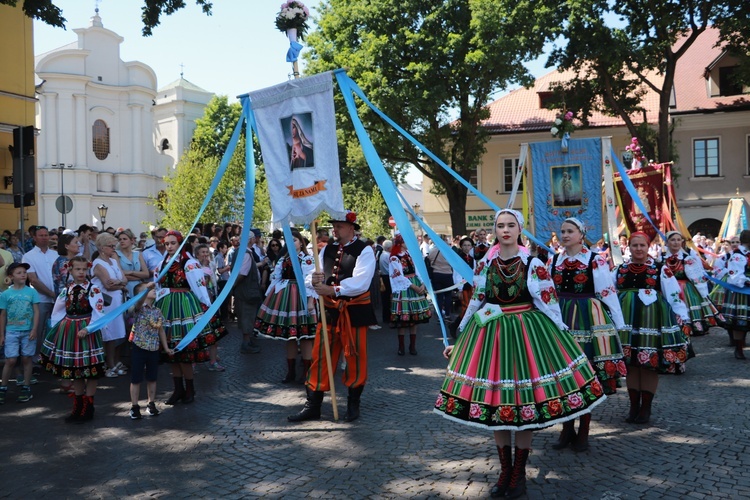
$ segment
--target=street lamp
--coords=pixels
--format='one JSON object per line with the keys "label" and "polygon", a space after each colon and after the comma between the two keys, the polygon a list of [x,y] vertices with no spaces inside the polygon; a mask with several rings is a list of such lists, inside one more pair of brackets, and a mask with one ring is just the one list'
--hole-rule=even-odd
{"label": "street lamp", "polygon": [[[421,207],[419,203],[415,203],[412,207],[415,214],[418,215],[419,215],[419,211]],[[421,229],[421,225],[420,227],[420,233],[424,232]],[[415,233],[416,231],[416,226],[415,228]],[[417,225],[419,225],[418,222]],[[416,218],[415,221],[416,223]]]}
{"label": "street lamp", "polygon": [[102,227],[102,231],[104,231],[104,227],[106,220],[106,216],[108,211],[108,207],[106,205],[102,204],[101,205],[97,207]]}
{"label": "street lamp", "polygon": [[61,214],[61,223],[62,227],[67,227],[66,222],[66,214],[72,210],[72,200],[68,201],[69,198],[65,196],[64,187],[64,168],[72,169],[74,165],[61,162],[59,163],[49,165],[54,169],[59,169],[61,172],[61,194],[56,203],[56,207]]}

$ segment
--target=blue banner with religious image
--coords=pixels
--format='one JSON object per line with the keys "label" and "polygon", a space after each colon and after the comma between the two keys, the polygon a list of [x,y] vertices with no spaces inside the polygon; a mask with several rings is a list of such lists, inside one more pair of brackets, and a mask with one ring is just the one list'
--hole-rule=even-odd
{"label": "blue banner with religious image", "polygon": [[533,214],[535,236],[544,241],[549,241],[553,233],[559,233],[562,222],[569,217],[576,217],[583,222],[590,237],[596,240],[602,236],[602,159],[601,140],[597,138],[569,140],[568,151],[563,152],[559,141],[554,141],[531,143],[532,177],[534,208]]}

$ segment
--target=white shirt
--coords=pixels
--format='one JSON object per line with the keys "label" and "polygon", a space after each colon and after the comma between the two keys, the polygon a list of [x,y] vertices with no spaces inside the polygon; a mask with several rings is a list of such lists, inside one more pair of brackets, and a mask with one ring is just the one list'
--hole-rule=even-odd
{"label": "white shirt", "polygon": [[[48,248],[44,253],[39,247],[35,246],[30,251],[24,254],[22,262],[31,266],[28,272],[35,273],[40,282],[54,293],[54,283],[52,275],[52,267],[59,255],[57,252]],[[49,303],[54,303],[55,299],[39,292],[40,302]]]}

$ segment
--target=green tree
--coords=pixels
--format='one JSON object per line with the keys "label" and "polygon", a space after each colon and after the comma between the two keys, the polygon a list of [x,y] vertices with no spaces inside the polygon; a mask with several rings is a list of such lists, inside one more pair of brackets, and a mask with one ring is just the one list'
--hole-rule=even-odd
{"label": "green tree", "polygon": [[387,207],[383,198],[379,190],[366,191],[350,183],[342,186],[345,204],[348,208],[358,214],[362,234],[366,237],[373,239],[380,235],[386,235],[390,233],[390,229],[387,223],[389,215]]}
{"label": "green tree", "polygon": [[[671,140],[669,108],[673,93],[677,62],[703,32],[712,25],[720,30],[721,37],[736,54],[747,56],[750,34],[746,3],[738,0],[699,0],[684,2],[668,0],[623,0],[615,2],[604,0],[526,0],[521,11],[526,15],[542,19],[546,31],[526,31],[527,36],[545,36],[550,40],[557,40],[556,47],[550,54],[548,65],[577,71],[578,77],[568,82],[561,82],[557,89],[568,108],[576,109],[585,121],[594,109],[622,118],[630,132],[646,149],[647,157],[663,162],[673,160],[674,149]],[[641,103],[648,90],[659,96],[658,126],[655,134],[651,132]],[[496,4],[505,4],[509,0],[496,0]],[[633,116],[644,117],[640,123]],[[742,68],[748,66],[746,56]],[[555,20],[550,22],[550,12]]]}
{"label": "green tree", "polygon": [[[186,231],[193,222],[213,180],[241,113],[240,103],[229,104],[227,96],[215,96],[208,104],[202,118],[196,120],[196,126],[189,150],[185,153],[173,172],[166,176],[166,201],[162,204],[164,216],[160,224]],[[204,213],[202,220],[215,222],[242,221],[245,201],[245,144],[243,132],[228,167]],[[254,199],[254,225],[270,220],[270,206],[265,175],[258,147],[254,146],[256,157],[256,188]]]}
{"label": "green tree", "polygon": [[[160,15],[170,15],[185,6],[185,0],[144,0],[142,11],[143,28],[142,32],[144,36],[151,36],[153,28],[160,24]],[[66,20],[63,16],[63,11],[50,0],[23,0],[23,10],[28,17],[40,20],[47,24],[65,29]],[[208,0],[196,0],[196,4],[200,5],[205,15],[211,15],[212,2]],[[19,0],[0,0],[0,4],[16,6]]]}
{"label": "green tree", "polygon": [[[509,17],[511,7],[496,6],[489,12],[477,0],[327,0],[321,5],[317,31],[309,34],[308,72],[314,73],[343,67],[377,106],[441,158],[464,179],[470,179],[482,158],[487,136],[480,123],[488,116],[486,105],[494,92],[516,82],[528,83],[532,80],[522,62],[540,54],[543,47],[541,37],[518,36],[516,29],[504,19]],[[364,104],[360,104],[360,115],[382,158],[398,173],[402,167],[412,165],[433,181],[434,191],[448,198],[453,233],[465,233],[466,188],[375,116]],[[357,177],[346,169],[360,168],[361,155],[355,151],[351,127],[344,116],[339,116],[342,179]],[[480,16],[495,15],[492,25],[480,22]]]}

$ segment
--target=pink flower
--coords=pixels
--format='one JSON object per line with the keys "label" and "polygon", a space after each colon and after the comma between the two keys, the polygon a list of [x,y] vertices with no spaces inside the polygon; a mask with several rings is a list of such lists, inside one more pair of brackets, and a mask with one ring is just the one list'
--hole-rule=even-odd
{"label": "pink flower", "polygon": [[570,111],[569,111],[565,113],[564,118],[564,119],[568,121],[572,120],[573,116],[573,113]]}
{"label": "pink flower", "polygon": [[444,401],[443,395],[441,394],[439,394],[435,403],[436,408],[437,407],[441,407],[443,405]]}
{"label": "pink flower", "polygon": [[568,397],[568,402],[571,408],[573,409],[581,407],[583,404],[583,400],[580,393],[576,393],[569,396]]}
{"label": "pink flower", "polygon": [[644,365],[649,363],[649,359],[650,357],[647,351],[641,351],[637,353],[637,358],[639,362],[639,363]]}
{"label": "pink flower", "polygon": [[520,413],[521,418],[525,421],[529,421],[534,419],[536,415],[536,411],[532,405],[522,406]]}
{"label": "pink flower", "polygon": [[475,419],[480,417],[482,413],[479,404],[473,402],[470,406],[469,417]]}

